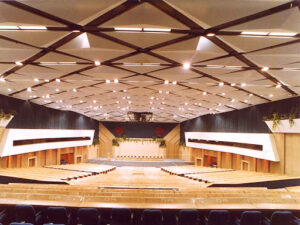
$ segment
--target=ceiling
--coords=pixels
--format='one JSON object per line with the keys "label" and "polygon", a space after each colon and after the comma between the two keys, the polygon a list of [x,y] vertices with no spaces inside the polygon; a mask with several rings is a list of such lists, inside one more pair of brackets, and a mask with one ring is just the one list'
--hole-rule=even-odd
{"label": "ceiling", "polygon": [[153,122],[179,122],[210,113],[221,113],[281,99],[297,96],[300,92],[300,1],[272,0],[228,0],[225,5],[223,0],[130,0],[126,1],[118,0],[29,0],[25,1],[0,1],[0,93],[56,109],[77,112],[100,121],[124,121],[127,117],[127,111],[151,111],[154,115]]}

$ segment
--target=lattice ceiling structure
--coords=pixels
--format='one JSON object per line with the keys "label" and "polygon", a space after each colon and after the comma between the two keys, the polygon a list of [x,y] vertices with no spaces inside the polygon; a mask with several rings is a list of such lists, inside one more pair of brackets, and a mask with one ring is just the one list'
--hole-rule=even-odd
{"label": "lattice ceiling structure", "polygon": [[98,120],[121,121],[126,120],[127,111],[152,111],[156,122],[179,122],[210,113],[219,113],[295,96],[300,93],[300,1],[272,0],[135,0],[128,1],[111,0],[30,0],[26,1],[0,1],[0,93],[56,109],[74,111]]}

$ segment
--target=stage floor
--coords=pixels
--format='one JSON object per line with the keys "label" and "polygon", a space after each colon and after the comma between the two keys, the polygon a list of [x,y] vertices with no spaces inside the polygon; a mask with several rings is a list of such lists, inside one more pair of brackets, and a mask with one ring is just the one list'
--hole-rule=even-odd
{"label": "stage floor", "polygon": [[91,163],[105,165],[109,165],[119,167],[125,166],[140,167],[158,167],[158,168],[170,166],[177,166],[192,165],[195,163],[187,161],[186,161],[179,159],[164,159],[160,161],[141,161],[127,160],[129,161],[123,160],[117,160],[113,158],[110,160],[109,160],[106,158],[96,158],[88,161],[88,163]]}

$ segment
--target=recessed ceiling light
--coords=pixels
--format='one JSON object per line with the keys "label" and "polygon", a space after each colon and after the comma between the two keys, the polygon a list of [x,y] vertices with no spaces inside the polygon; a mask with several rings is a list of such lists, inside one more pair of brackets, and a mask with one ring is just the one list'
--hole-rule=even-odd
{"label": "recessed ceiling light", "polygon": [[97,101],[95,100],[93,100],[94,105]]}
{"label": "recessed ceiling light", "polygon": [[169,94],[169,91],[164,92],[167,94]]}
{"label": "recessed ceiling light", "polygon": [[177,84],[177,81],[173,81],[172,84],[175,85]]}
{"label": "recessed ceiling light", "polygon": [[75,89],[73,89],[73,92],[77,92],[77,90]]}
{"label": "recessed ceiling light", "polygon": [[269,67],[264,67],[260,70],[264,71],[268,71],[269,69]]}
{"label": "recessed ceiling light", "polygon": [[106,83],[110,83],[110,80],[106,80]]}
{"label": "recessed ceiling light", "polygon": [[244,100],[245,103],[248,103],[248,100]]}
{"label": "recessed ceiling light", "polygon": [[170,32],[171,30],[172,29],[164,28],[143,28],[144,31],[149,32]]}
{"label": "recessed ceiling light", "polygon": [[273,94],[271,94],[268,96],[272,98],[273,96]]}
{"label": "recessed ceiling light", "polygon": [[242,83],[241,85],[242,87],[246,86],[246,83]]}
{"label": "recessed ceiling light", "polygon": [[57,81],[59,84],[60,80],[61,79],[56,79],[56,83]]}
{"label": "recessed ceiling light", "polygon": [[185,69],[189,69],[191,66],[192,65],[188,62],[185,62],[183,65],[184,70]]}
{"label": "recessed ceiling light", "polygon": [[113,93],[116,93],[116,90],[113,90]]}
{"label": "recessed ceiling light", "polygon": [[59,92],[59,89],[54,90],[57,92]]}
{"label": "recessed ceiling light", "polygon": [[5,78],[1,77],[0,78],[0,82],[5,82]]}
{"label": "recessed ceiling light", "polygon": [[124,88],[123,92],[127,92],[126,88],[125,90]]}
{"label": "recessed ceiling light", "polygon": [[280,88],[281,86],[281,84],[277,84],[276,87],[276,88]]}
{"label": "recessed ceiling light", "polygon": [[170,81],[166,80],[165,79],[164,84],[169,84],[169,82]]}
{"label": "recessed ceiling light", "polygon": [[254,95],[251,93],[250,92],[249,97],[252,97]]}
{"label": "recessed ceiling light", "polygon": [[162,93],[162,90],[159,90],[159,93]]}
{"label": "recessed ceiling light", "polygon": [[287,32],[272,32],[268,34],[271,36],[293,36],[297,35],[297,33]]}
{"label": "recessed ceiling light", "polygon": [[80,103],[83,103],[82,99],[81,101],[80,99]]}
{"label": "recessed ceiling light", "polygon": [[220,104],[219,102],[218,106],[222,106],[221,102]]}
{"label": "recessed ceiling light", "polygon": [[150,102],[150,104],[153,104],[153,102]]}
{"label": "recessed ceiling light", "polygon": [[114,83],[118,83],[119,81],[116,77],[114,80]]}
{"label": "recessed ceiling light", "polygon": [[172,116],[175,118],[177,118],[177,115]]}
{"label": "recessed ceiling light", "polygon": [[94,63],[96,66],[100,66],[101,65],[100,61],[95,61]]}
{"label": "recessed ceiling light", "polygon": [[187,101],[186,103],[185,101],[185,105],[188,105]]}
{"label": "recessed ceiling light", "polygon": [[149,98],[153,100],[155,98],[152,96]]}
{"label": "recessed ceiling light", "polygon": [[220,84],[219,82],[219,86],[224,86],[224,83],[222,81]]}
{"label": "recessed ceiling light", "polygon": [[215,34],[213,33],[209,33],[205,36],[211,37],[209,36],[215,36]]}
{"label": "recessed ceiling light", "polygon": [[31,87],[28,87],[27,90],[29,92],[33,91],[32,90]]}
{"label": "recessed ceiling light", "polygon": [[227,94],[225,93],[220,94],[223,96],[224,96]]}
{"label": "recessed ceiling light", "polygon": [[19,66],[22,66],[24,64],[22,62],[18,61],[16,61],[15,64]]}
{"label": "recessed ceiling light", "polygon": [[231,83],[231,86],[235,86],[236,84],[235,83]]}
{"label": "recessed ceiling light", "polygon": [[266,35],[269,33],[267,32],[256,32],[248,31],[244,31],[240,33],[243,35]]}
{"label": "recessed ceiling light", "polygon": [[10,88],[7,89],[9,92],[12,91]]}
{"label": "recessed ceiling light", "polygon": [[128,104],[131,104],[133,102],[129,101],[128,100]]}
{"label": "recessed ceiling light", "polygon": [[34,82],[39,82],[39,79],[35,78],[34,77]]}
{"label": "recessed ceiling light", "polygon": [[207,92],[204,92],[201,94],[206,95],[207,95]]}
{"label": "recessed ceiling light", "polygon": [[50,98],[50,95],[48,94],[47,93],[46,98]]}
{"label": "recessed ceiling light", "polygon": [[115,27],[114,30],[119,31],[142,31],[142,28],[131,28],[127,27],[129,28],[125,27]]}
{"label": "recessed ceiling light", "polygon": [[232,99],[231,102],[235,102],[235,99]]}
{"label": "recessed ceiling light", "polygon": [[49,82],[49,79],[46,79],[43,81],[48,82]]}

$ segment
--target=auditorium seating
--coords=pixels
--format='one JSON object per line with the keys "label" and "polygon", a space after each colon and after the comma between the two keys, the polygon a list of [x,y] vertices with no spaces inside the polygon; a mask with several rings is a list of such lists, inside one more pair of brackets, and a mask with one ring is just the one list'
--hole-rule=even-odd
{"label": "auditorium seating", "polygon": [[30,205],[17,205],[15,209],[15,222],[24,223],[29,223],[38,225],[41,224],[41,219],[42,219],[40,214],[36,214],[36,212],[34,208]]}
{"label": "auditorium seating", "polygon": [[[294,215],[299,213],[298,212],[284,211],[274,211],[273,213],[268,210],[266,211],[246,211],[216,210],[204,211],[191,209],[185,210],[159,209],[139,209],[119,208],[107,209],[99,208],[80,208],[48,207],[39,209],[42,211],[46,211],[46,214],[42,214],[47,218],[43,218],[44,224],[54,224],[75,225],[79,224],[86,225],[97,225],[101,224],[122,225],[159,225],[163,224],[168,225],[289,225],[293,224],[295,225],[300,223],[297,217]],[[15,225],[34,224],[30,223],[23,223],[11,222],[12,218],[11,217],[7,224],[11,223]],[[175,219],[174,221],[168,221],[166,217],[173,215]],[[49,219],[49,213],[56,213],[52,214]]]}

